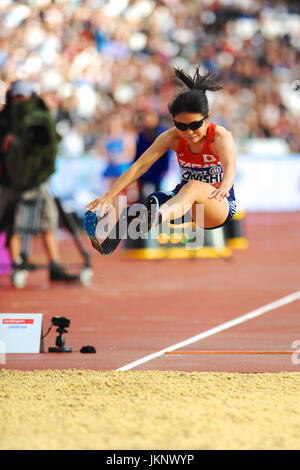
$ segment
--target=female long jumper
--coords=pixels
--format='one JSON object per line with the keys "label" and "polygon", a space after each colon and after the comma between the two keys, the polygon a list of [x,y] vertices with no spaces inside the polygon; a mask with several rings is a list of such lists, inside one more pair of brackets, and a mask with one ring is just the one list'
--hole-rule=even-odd
{"label": "female long jumper", "polygon": [[228,130],[209,121],[210,114],[206,94],[207,90],[216,91],[222,88],[215,80],[215,75],[211,71],[201,77],[198,67],[193,78],[180,69],[174,69],[175,76],[187,87],[178,94],[169,106],[169,111],[173,119],[174,126],[157,137],[153,144],[148,148],[134,164],[117,179],[109,191],[103,196],[99,197],[87,204],[87,210],[94,212],[100,208],[100,217],[104,216],[121,192],[139,178],[169,149],[173,149],[176,153],[181,172],[181,182],[170,192],[155,192],[146,199],[157,204],[157,211],[159,223],[172,220],[183,216],[187,211],[191,212],[194,222],[199,223],[196,217],[198,204],[202,204],[204,208],[204,228],[209,229],[219,227],[229,222],[235,214],[236,206],[234,191],[234,183],[236,172],[236,156],[233,138]]}

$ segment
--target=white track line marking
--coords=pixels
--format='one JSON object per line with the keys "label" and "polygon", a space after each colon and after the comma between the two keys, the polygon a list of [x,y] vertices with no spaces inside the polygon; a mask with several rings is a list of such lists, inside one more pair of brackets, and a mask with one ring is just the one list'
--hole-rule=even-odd
{"label": "white track line marking", "polygon": [[225,330],[252,319],[264,314],[270,311],[278,308],[297,300],[300,299],[300,290],[293,293],[259,308],[220,325],[210,329],[192,337],[168,347],[130,363],[116,370],[119,371],[125,371],[131,369],[144,363],[152,360],[162,355],[168,351],[173,351],[180,348],[184,347],[192,343],[196,342]]}

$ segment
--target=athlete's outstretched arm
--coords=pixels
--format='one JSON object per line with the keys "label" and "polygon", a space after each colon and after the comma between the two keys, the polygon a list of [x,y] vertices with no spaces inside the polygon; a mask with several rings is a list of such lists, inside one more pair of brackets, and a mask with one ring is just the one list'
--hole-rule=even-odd
{"label": "athlete's outstretched arm", "polygon": [[217,137],[215,145],[216,147],[216,151],[219,156],[223,169],[223,178],[221,183],[218,189],[213,190],[209,198],[215,198],[221,201],[225,196],[228,197],[230,188],[233,186],[235,178],[236,172],[236,154],[234,142],[232,135],[230,132],[223,128],[221,128],[220,135]]}
{"label": "athlete's outstretched arm", "polygon": [[114,183],[110,189],[105,195],[95,199],[86,205],[87,210],[95,212],[97,209],[101,208],[100,216],[104,216],[116,197],[126,188],[142,176],[173,144],[174,138],[174,130],[170,129],[159,135],[151,146],[142,154],[138,160],[131,165],[129,169],[122,174]]}

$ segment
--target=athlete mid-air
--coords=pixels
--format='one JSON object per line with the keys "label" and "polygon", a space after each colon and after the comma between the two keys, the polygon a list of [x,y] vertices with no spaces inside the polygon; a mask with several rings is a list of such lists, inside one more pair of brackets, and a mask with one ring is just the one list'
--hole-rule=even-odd
{"label": "athlete mid-air", "polygon": [[[209,111],[206,90],[216,91],[222,88],[215,80],[214,74],[210,72],[201,77],[198,67],[193,77],[178,69],[174,69],[175,75],[187,88],[180,92],[169,106],[169,110],[174,122],[174,126],[158,136],[151,146],[114,183],[108,192],[104,195],[91,201],[86,207],[87,211],[84,222],[84,227],[90,238],[94,247],[104,255],[112,253],[116,248],[124,235],[130,223],[135,219],[140,218],[140,231],[144,233],[156,224],[174,220],[190,212],[195,223],[207,229],[211,229],[225,225],[231,220],[236,211],[236,205],[234,191],[234,183],[236,171],[236,156],[233,138],[230,132],[223,127],[209,121]],[[99,215],[100,219],[107,214],[110,208],[116,206],[116,199],[120,193],[143,175],[168,149],[173,149],[176,153],[181,172],[181,181],[173,190],[166,192],[161,191],[150,194],[144,202],[145,212],[137,217],[129,207],[123,210],[114,229],[110,232],[105,240],[101,244],[97,239],[95,234],[98,218],[95,213],[99,209]],[[197,220],[197,205],[202,205],[204,208],[203,221]]]}

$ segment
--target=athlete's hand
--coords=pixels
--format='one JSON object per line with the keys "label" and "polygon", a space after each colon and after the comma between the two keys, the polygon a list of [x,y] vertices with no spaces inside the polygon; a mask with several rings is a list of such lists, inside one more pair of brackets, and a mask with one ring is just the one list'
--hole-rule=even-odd
{"label": "athlete's hand", "polygon": [[86,205],[87,210],[94,212],[96,212],[100,207],[100,217],[102,217],[106,214],[111,207],[113,203],[113,198],[108,194],[107,194],[103,196],[95,199]]}
{"label": "athlete's hand", "polygon": [[221,184],[219,188],[213,190],[213,192],[207,197],[210,199],[215,198],[220,201],[224,199],[224,197],[229,197],[230,194],[229,193],[227,185]]}

